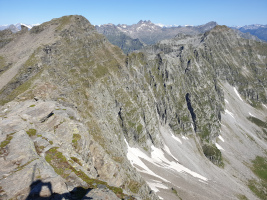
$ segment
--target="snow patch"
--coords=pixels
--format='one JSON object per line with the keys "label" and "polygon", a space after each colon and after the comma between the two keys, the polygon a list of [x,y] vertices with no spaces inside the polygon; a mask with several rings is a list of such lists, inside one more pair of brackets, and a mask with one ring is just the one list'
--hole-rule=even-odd
{"label": "snow patch", "polygon": [[147,27],[149,25],[145,24],[142,24],[135,30],[139,31],[139,30],[143,28],[141,27]]}
{"label": "snow patch", "polygon": [[[160,176],[156,174],[146,166],[144,162],[139,158],[141,158],[155,165],[155,166],[163,168],[173,170],[171,171],[176,171],[180,173],[185,173],[189,174],[194,177],[200,179],[204,181],[208,181],[209,180],[205,177],[195,172],[194,172],[180,164],[179,164],[177,160],[175,158],[175,161],[170,161],[165,157],[164,153],[161,149],[157,148],[154,146],[151,147],[152,151],[151,153],[151,157],[150,157],[143,152],[137,148],[129,147],[128,142],[124,139],[127,145],[128,150],[127,155],[128,160],[131,162],[132,166],[137,166],[142,168],[142,170],[138,168],[136,168],[138,171],[149,174],[166,182],[170,182],[169,181]],[[169,155],[174,158],[175,157],[171,154]],[[165,147],[165,149],[169,149],[168,148]],[[166,150],[169,151],[168,153],[170,153],[170,151]]]}
{"label": "snow patch", "polygon": [[164,149],[169,155],[170,156],[176,161],[178,162],[178,161],[172,153],[171,153],[169,148],[167,148],[169,147],[164,144]]}
{"label": "snow patch", "polygon": [[208,184],[208,183],[200,179],[198,181],[202,183]]}
{"label": "snow patch", "polygon": [[182,144],[182,142],[179,138],[175,136],[169,128],[161,126],[160,131],[162,132],[166,132],[170,134],[172,138],[181,144]]}
{"label": "snow patch", "polygon": [[253,117],[256,117],[254,115],[249,112],[249,115]]}
{"label": "snow patch", "polygon": [[164,200],[161,196],[158,195],[159,199]]}
{"label": "snow patch", "polygon": [[207,181],[208,179],[200,175],[195,172],[194,172],[180,164],[176,161],[177,162],[171,161],[170,161],[164,156],[164,152],[160,149],[159,149],[154,146],[150,147],[152,148],[151,157],[155,165],[156,164],[158,166],[182,173],[186,172],[194,177],[201,179],[204,181]]}
{"label": "snow patch", "polygon": [[234,90],[236,94],[239,98],[242,102],[243,100],[238,92],[234,86]]}
{"label": "snow patch", "polygon": [[232,113],[226,109],[225,112],[231,116],[231,117],[235,119],[233,113]]}
{"label": "snow patch", "polygon": [[228,100],[224,99],[224,101],[228,104],[229,104]]}
{"label": "snow patch", "polygon": [[[147,156],[147,155],[137,148],[131,148],[128,143],[126,139],[124,139],[127,145],[128,149],[127,157],[130,162],[137,170],[137,171],[145,173],[151,175],[160,179],[166,182],[170,182],[168,181],[162,177],[156,174],[148,168],[140,158],[142,158],[152,163],[154,163],[153,162],[150,157]],[[137,168],[133,165],[136,165],[142,168],[143,170]]]}
{"label": "snow patch", "polygon": [[265,104],[262,104],[266,109],[267,107]]}
{"label": "snow patch", "polygon": [[195,172],[194,172],[180,164],[176,162],[172,161],[170,162],[166,164],[165,163],[165,168],[168,168],[174,171],[176,171],[182,173],[186,172],[187,173],[191,175],[196,178],[200,179],[204,181],[205,181],[209,180],[205,177]]}
{"label": "snow patch", "polygon": [[32,27],[31,25],[27,25],[22,23],[20,24],[28,28],[29,29],[33,28]]}
{"label": "snow patch", "polygon": [[125,32],[127,32],[125,30],[120,27],[117,27],[120,31]]}
{"label": "snow patch", "polygon": [[191,126],[191,127],[194,132],[194,127],[192,123]]}
{"label": "snow patch", "polygon": [[161,149],[157,148],[154,146],[151,147],[152,150],[151,155],[151,159],[152,157],[153,161],[159,164],[163,162],[168,163],[169,161],[164,155],[164,153]]}
{"label": "snow patch", "polygon": [[220,150],[224,150],[223,151],[225,150],[217,143],[215,143],[216,147]]}
{"label": "snow patch", "polygon": [[158,192],[160,190],[158,188],[164,189],[168,189],[168,187],[164,185],[160,182],[155,180],[152,180],[152,182],[148,181],[147,182],[147,183],[151,189],[155,192]]}
{"label": "snow patch", "polygon": [[185,136],[183,136],[181,137],[185,140],[189,140],[189,138]]}
{"label": "snow patch", "polygon": [[160,23],[156,23],[158,24],[154,24],[162,28],[167,26],[165,25]]}
{"label": "snow patch", "polygon": [[222,136],[220,135],[218,137],[223,143],[224,141],[224,140]]}
{"label": "snow patch", "polygon": [[178,141],[181,145],[182,143],[182,142],[179,138],[175,136],[171,133],[171,136],[174,140]]}

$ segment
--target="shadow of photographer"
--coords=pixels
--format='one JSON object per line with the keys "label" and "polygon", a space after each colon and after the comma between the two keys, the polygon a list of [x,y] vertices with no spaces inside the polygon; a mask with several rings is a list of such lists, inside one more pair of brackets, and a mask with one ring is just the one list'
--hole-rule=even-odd
{"label": "shadow of photographer", "polygon": [[[72,200],[87,199],[93,199],[89,197],[85,197],[85,195],[92,189],[85,189],[81,187],[76,187],[70,192],[61,194],[55,193],[53,193],[52,186],[53,185],[49,182],[44,182],[41,180],[35,180],[30,186],[30,192],[26,199],[27,200],[59,200],[68,199]],[[46,191],[43,195],[42,192],[42,191],[44,188],[48,188],[50,194],[49,195]]]}
{"label": "shadow of photographer", "polygon": [[[49,197],[50,196],[54,195],[53,194],[52,188],[52,184],[49,182],[44,182],[41,180],[37,180],[33,182],[32,183],[30,186],[30,192],[27,198],[25,199],[28,200],[35,199],[39,199],[41,198],[41,194],[43,187],[47,187],[50,193]],[[42,199],[46,199],[48,197],[42,197]],[[47,196],[46,194],[45,196]]]}
{"label": "shadow of photographer", "polygon": [[53,191],[51,182],[43,182],[42,180],[38,179],[34,181],[35,174],[36,168],[36,163],[34,166],[32,177],[32,182],[30,186],[30,191],[26,199],[27,200],[59,200],[68,199],[72,200],[87,199],[93,199],[89,197],[85,197],[85,195],[92,189],[85,189],[81,187],[76,187],[70,192],[61,194],[55,193]]}

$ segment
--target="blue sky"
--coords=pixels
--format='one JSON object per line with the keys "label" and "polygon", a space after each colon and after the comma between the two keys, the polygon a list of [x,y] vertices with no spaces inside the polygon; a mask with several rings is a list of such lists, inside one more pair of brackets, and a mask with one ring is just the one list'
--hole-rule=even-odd
{"label": "blue sky", "polygon": [[118,24],[132,24],[136,23],[140,20],[150,20],[154,23],[159,23],[167,25],[198,25],[206,23],[210,21],[216,21],[218,24],[231,26],[236,25],[263,24],[267,24],[267,0],[181,0],[161,0],[163,1],[155,0],[69,0],[0,0],[0,25],[21,23],[31,24],[40,23],[66,15],[70,15],[77,14],[82,15],[88,19],[92,24],[96,25],[109,23]]}

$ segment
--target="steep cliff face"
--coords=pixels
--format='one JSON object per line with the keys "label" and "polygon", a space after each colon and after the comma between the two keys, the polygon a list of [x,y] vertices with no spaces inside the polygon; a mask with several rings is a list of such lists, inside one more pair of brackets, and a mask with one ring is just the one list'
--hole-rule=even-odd
{"label": "steep cliff face", "polygon": [[[164,112],[169,113],[167,123],[175,130],[179,130],[179,122],[184,127],[188,127],[181,118],[189,117],[186,122],[193,125],[194,131],[200,133],[203,139],[211,140],[217,135],[220,128],[219,122],[221,118],[220,114],[224,106],[224,96],[219,82],[228,82],[233,86],[237,87],[239,92],[247,99],[252,106],[261,103],[266,103],[266,44],[250,40],[246,40],[241,38],[232,30],[222,26],[218,26],[203,35],[193,36],[177,35],[174,39],[161,41],[156,45],[148,47],[142,52],[149,55],[148,67],[145,77],[149,77],[150,86],[160,93],[159,97],[163,98],[174,97],[173,102],[166,103],[167,106],[174,105],[173,108],[178,102],[184,105],[175,110],[172,115],[171,109],[165,107],[160,110],[161,116],[165,116]],[[165,91],[170,94],[163,95]],[[181,113],[179,118],[178,113]]]}
{"label": "steep cliff face", "polygon": [[[168,164],[164,158],[160,157],[162,163],[158,163],[154,153],[161,154],[154,147],[161,147],[164,156],[168,152],[185,166],[211,180],[219,183],[213,187],[217,194],[199,194],[199,190],[204,191],[205,187],[187,182],[186,186],[181,186],[183,178],[172,179],[167,175],[169,170],[150,168],[154,172],[162,176],[159,183],[147,177],[147,180],[151,187],[162,188],[160,195],[164,196],[164,189],[171,188],[168,182],[177,183],[180,193],[186,193],[190,187],[193,194],[183,196],[190,199],[195,195],[199,198],[209,199],[220,198],[229,198],[222,192],[218,192],[218,185],[222,184],[231,197],[243,193],[253,199],[246,190],[246,181],[251,178],[251,173],[243,173],[248,166],[243,163],[260,155],[266,159],[265,151],[266,147],[266,130],[261,127],[256,131],[252,122],[251,113],[258,113],[253,116],[260,120],[262,124],[266,124],[266,77],[266,44],[241,38],[232,30],[223,26],[218,26],[203,35],[194,36],[178,35],[174,39],[161,41],[156,45],[146,47],[142,52],[130,54],[126,62],[128,67],[137,81],[142,83],[140,89],[128,89],[136,94],[138,105],[129,111],[128,106],[121,110],[122,121],[129,121],[137,116],[131,111],[140,109],[139,113],[143,111],[141,125],[145,125],[149,121],[153,126],[146,125],[145,130],[141,134],[147,133],[152,145],[148,143],[143,147],[151,150],[151,159],[160,166],[166,164],[166,168],[179,170],[181,166],[174,167],[175,160]],[[214,164],[222,168],[232,169],[234,173],[229,172],[226,179],[221,176],[222,171],[218,168],[206,163],[204,156]],[[227,151],[217,143],[224,140],[220,134],[224,134],[229,138],[239,138],[239,141],[230,139]],[[144,143],[139,134],[128,134],[131,128],[124,124],[126,134],[132,136],[132,141],[139,139],[138,143]],[[248,138],[258,138],[253,142],[244,138],[244,134]],[[232,180],[231,176],[235,176],[236,172],[239,180]],[[236,186],[240,184],[245,187],[239,191]],[[238,157],[238,152],[247,156]],[[142,101],[144,95],[150,99]],[[240,148],[251,145],[251,149]],[[151,113],[155,116],[152,121]],[[200,181],[206,180],[201,176]],[[130,152],[136,152],[130,148]],[[177,141],[173,142],[170,138]],[[233,161],[236,158],[238,162]],[[237,173],[238,169],[242,171]]]}
{"label": "steep cliff face", "polygon": [[[34,180],[40,179],[44,185],[50,183],[57,194],[63,196],[80,195],[88,192],[77,188],[107,187],[120,198],[158,199],[157,195],[167,199],[191,199],[195,197],[199,199],[230,198],[243,194],[250,198],[255,196],[248,190],[247,180],[255,177],[249,168],[250,162],[256,156],[266,157],[266,127],[252,125],[258,120],[264,124],[266,120],[266,78],[267,48],[266,44],[240,38],[234,31],[222,26],[218,26],[202,35],[190,36],[179,34],[175,38],[163,41],[127,56],[117,47],[110,44],[103,35],[98,34],[93,26],[82,16],[65,16],[32,28],[30,31],[19,32],[15,34],[5,33],[0,48],[0,64],[1,138],[1,169],[1,194],[6,198],[19,197],[24,198],[38,189],[28,188]],[[18,183],[14,190],[10,190],[10,183],[25,173],[26,184]],[[217,140],[222,141],[224,136],[229,144],[228,149],[223,149]],[[234,158],[246,151],[246,155],[236,162]],[[18,145],[25,145],[25,152],[21,153]],[[211,185],[214,190],[210,194],[207,190]],[[254,118],[249,118],[248,113],[253,113]],[[235,117],[235,124],[228,117]],[[248,141],[245,136],[255,138]],[[252,150],[245,149],[248,144]],[[240,139],[231,141],[231,137]],[[257,134],[251,134],[255,129]]]}
{"label": "steep cliff face", "polygon": [[230,29],[224,27],[217,27],[208,34],[207,38],[203,38],[205,44],[210,47],[211,60],[215,60],[214,58],[219,57],[218,61],[213,61],[212,65],[216,67],[215,71],[217,75],[221,80],[225,80],[234,86],[238,87],[239,92],[248,100],[252,103],[261,102],[266,104],[267,101],[266,96],[266,43],[262,43],[257,41],[251,40],[246,40],[239,37]]}

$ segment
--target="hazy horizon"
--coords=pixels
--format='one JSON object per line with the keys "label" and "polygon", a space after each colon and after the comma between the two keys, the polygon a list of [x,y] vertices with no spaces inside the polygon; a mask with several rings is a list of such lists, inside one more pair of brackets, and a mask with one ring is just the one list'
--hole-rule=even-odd
{"label": "hazy horizon", "polygon": [[31,0],[25,1],[13,0],[15,1],[5,0],[0,0],[0,24],[3,25],[20,23],[31,24],[40,24],[44,22],[49,21],[54,18],[58,18],[65,15],[81,15],[85,17],[94,25],[99,25],[111,23],[114,24],[125,24],[129,25],[134,24],[141,20],[149,20],[155,24],[172,25],[201,25],[209,22],[214,21],[221,25],[234,26],[241,26],[253,24],[267,24],[267,1],[263,0],[252,1],[248,0],[238,0],[232,1],[228,0],[219,2],[209,0],[199,1],[194,0],[188,1],[167,0],[163,2],[155,0],[153,1],[149,0],[145,1],[138,0],[134,1],[109,1],[105,0],[95,1],[90,0],[88,1],[79,0],[63,1],[62,0],[54,1],[49,0],[45,1],[35,1]]}

